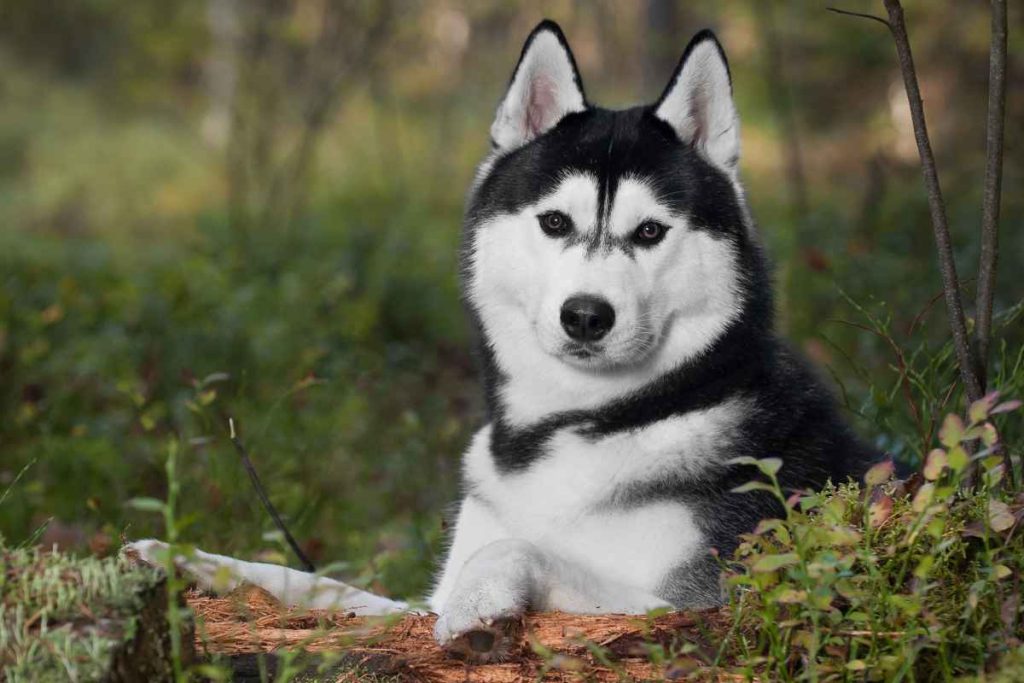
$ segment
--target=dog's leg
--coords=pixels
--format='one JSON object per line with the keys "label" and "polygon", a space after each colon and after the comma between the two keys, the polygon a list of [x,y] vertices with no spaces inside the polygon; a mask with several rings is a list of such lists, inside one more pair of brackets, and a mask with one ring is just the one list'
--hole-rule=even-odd
{"label": "dog's leg", "polygon": [[505,656],[526,610],[558,610],[576,613],[622,613],[639,614],[655,608],[671,607],[670,603],[649,591],[605,579],[577,565],[542,550],[529,542],[517,539],[503,539],[481,548],[463,566],[448,597],[440,611],[433,635],[441,645],[477,661],[495,661]]}
{"label": "dog's leg", "polygon": [[[218,592],[229,591],[244,583],[256,585],[268,591],[285,605],[353,612],[359,615],[381,615],[409,610],[407,603],[392,600],[364,591],[335,580],[277,565],[245,561],[195,550],[187,556],[179,555],[174,558],[175,566],[193,578],[203,590]],[[147,564],[160,567],[165,566],[169,546],[163,542],[149,539],[127,544],[121,552]]]}
{"label": "dog's leg", "polygon": [[470,557],[483,547],[497,540],[509,537],[499,522],[483,501],[469,494],[463,499],[454,531],[452,543],[447,554],[444,567],[427,602],[433,612],[440,613],[455,586],[459,573]]}

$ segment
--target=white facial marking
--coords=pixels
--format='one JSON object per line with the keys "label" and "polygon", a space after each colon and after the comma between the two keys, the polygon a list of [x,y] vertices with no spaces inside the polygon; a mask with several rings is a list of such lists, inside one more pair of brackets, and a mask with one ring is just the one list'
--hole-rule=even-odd
{"label": "white facial marking", "polygon": [[[687,219],[660,203],[648,183],[632,177],[620,180],[609,214],[608,232],[619,237],[631,235],[641,221],[654,218],[670,228],[662,242],[649,248],[634,247],[632,258],[618,248],[588,252],[586,244],[567,245],[566,238],[551,238],[540,229],[537,216],[555,209],[570,217],[578,230],[589,236],[596,226],[598,210],[598,180],[591,175],[577,173],[566,175],[551,193],[514,214],[497,215],[475,228],[469,296],[480,316],[486,338],[506,379],[501,388],[501,397],[510,425],[526,425],[554,412],[593,408],[628,394],[706,350],[737,316],[741,306],[736,256],[730,241],[691,227]],[[591,346],[592,356],[581,361],[567,350],[572,344],[560,323],[560,310],[567,298],[583,294],[602,298],[615,309],[615,324],[606,336]]]}

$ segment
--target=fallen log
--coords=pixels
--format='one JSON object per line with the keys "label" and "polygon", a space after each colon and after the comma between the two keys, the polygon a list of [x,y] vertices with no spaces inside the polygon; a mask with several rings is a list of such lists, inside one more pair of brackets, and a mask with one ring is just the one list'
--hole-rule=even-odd
{"label": "fallen log", "polygon": [[[135,683],[172,681],[174,677],[170,631],[168,627],[166,579],[160,572],[116,558],[79,558],[36,548],[0,549],[0,681],[107,681],[111,683]],[[190,623],[186,618],[182,635],[182,667],[191,661],[193,637]]]}
{"label": "fallen log", "polygon": [[734,677],[715,672],[711,666],[719,640],[729,628],[728,616],[721,610],[674,612],[648,617],[625,615],[572,615],[561,613],[529,614],[524,620],[521,641],[505,662],[473,666],[440,649],[431,635],[435,616],[409,615],[377,618],[286,608],[260,588],[246,586],[220,598],[191,591],[185,598],[196,616],[196,650],[203,655],[229,659],[237,680],[258,680],[260,668],[271,677],[287,656],[289,666],[317,674],[318,680],[355,681],[370,673],[406,680],[442,683],[472,681],[500,683],[527,680],[633,680],[673,678],[683,676],[729,681]]}

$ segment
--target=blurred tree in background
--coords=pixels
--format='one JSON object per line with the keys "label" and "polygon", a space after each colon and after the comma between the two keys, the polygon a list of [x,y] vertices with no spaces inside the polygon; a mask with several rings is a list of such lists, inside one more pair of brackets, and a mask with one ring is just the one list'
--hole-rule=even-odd
{"label": "blurred tree in background", "polygon": [[[930,230],[906,103],[889,35],[882,27],[827,13],[823,3],[709,0],[458,2],[451,0],[133,0],[5,0],[0,11],[0,490],[28,466],[0,516],[0,534],[104,554],[128,536],[160,533],[151,520],[123,506],[133,496],[163,494],[162,454],[169,438],[181,439],[187,539],[225,552],[281,558],[279,545],[224,435],[226,416],[235,416],[276,503],[318,561],[345,558],[394,594],[422,591],[441,541],[443,510],[457,495],[458,457],[481,412],[457,286],[457,247],[463,194],[487,146],[489,122],[527,33],[543,15],[559,21],[573,44],[591,100],[610,107],[657,98],[690,35],[706,25],[717,30],[729,54],[744,130],[742,171],[756,217],[778,266],[780,324],[834,379],[861,432],[908,463],[918,460],[938,417],[959,402]],[[985,2],[905,2],[965,288],[973,292],[984,163],[989,11]],[[994,385],[1019,396],[1023,385],[1020,262],[1024,256],[1023,100],[1016,95],[1024,70],[1024,12],[1014,4],[1011,15],[1001,271],[997,290]],[[846,0],[847,10],[877,11],[876,2]]]}

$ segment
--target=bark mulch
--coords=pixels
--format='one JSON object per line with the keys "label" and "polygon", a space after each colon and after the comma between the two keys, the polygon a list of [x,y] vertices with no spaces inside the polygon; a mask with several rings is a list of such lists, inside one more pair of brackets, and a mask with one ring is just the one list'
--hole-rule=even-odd
{"label": "bark mulch", "polygon": [[[520,642],[503,663],[476,665],[466,663],[439,648],[431,635],[435,616],[404,615],[392,618],[370,618],[344,614],[286,608],[261,588],[244,587],[222,598],[191,591],[186,598],[196,616],[196,650],[202,655],[224,655],[232,662],[237,680],[258,680],[260,668],[272,673],[281,663],[280,653],[301,650],[304,664],[310,672],[329,665],[330,673],[320,673],[315,680],[354,681],[371,674],[405,680],[444,683],[474,681],[499,683],[534,680],[596,680],[600,681],[686,679],[735,680],[732,676],[710,670],[705,663],[713,658],[717,641],[730,627],[724,610],[676,612],[653,618],[619,615],[570,615],[562,613],[529,614],[524,620]],[[693,652],[666,664],[652,664],[648,653],[652,643],[667,646],[684,642],[693,643]]]}

